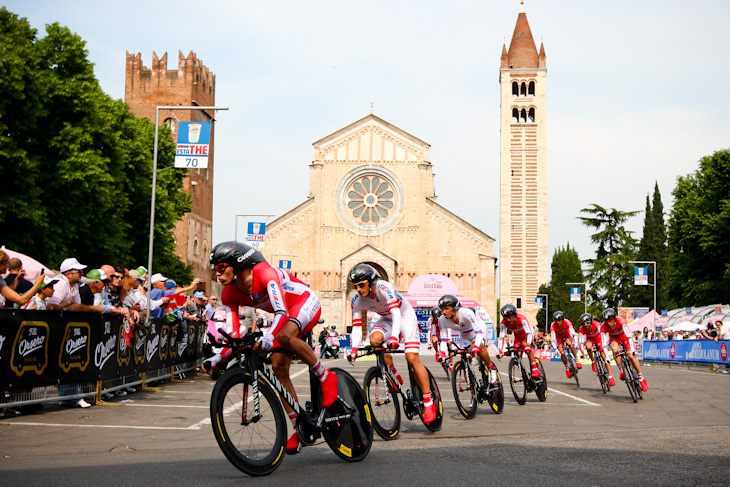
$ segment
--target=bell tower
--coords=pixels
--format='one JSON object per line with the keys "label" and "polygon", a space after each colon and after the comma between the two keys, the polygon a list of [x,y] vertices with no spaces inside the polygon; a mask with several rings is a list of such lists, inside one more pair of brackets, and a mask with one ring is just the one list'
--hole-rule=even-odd
{"label": "bell tower", "polygon": [[548,246],[546,127],[546,56],[542,43],[538,54],[523,5],[521,7],[509,48],[503,45],[499,78],[500,86],[500,294],[501,304],[511,303],[535,325],[534,301],[540,285],[547,282],[549,277]]}

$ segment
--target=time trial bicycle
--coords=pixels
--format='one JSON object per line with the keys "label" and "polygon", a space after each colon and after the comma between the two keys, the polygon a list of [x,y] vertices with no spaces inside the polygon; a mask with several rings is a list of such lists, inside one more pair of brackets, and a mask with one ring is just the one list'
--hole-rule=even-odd
{"label": "time trial bicycle", "polygon": [[623,343],[619,342],[619,353],[615,355],[617,365],[620,358],[624,373],[624,378],[632,398],[635,403],[638,402],[638,399],[643,399],[641,384],[638,373],[634,367],[632,362],[629,357],[631,351],[624,348]]}
{"label": "time trial bicycle", "polygon": [[516,400],[519,405],[523,405],[526,403],[527,393],[534,391],[538,397],[539,401],[544,402],[547,398],[547,382],[545,373],[542,365],[539,359],[535,359],[540,375],[536,378],[532,378],[530,369],[524,366],[522,355],[525,350],[508,345],[505,355],[510,355],[509,368],[509,378],[511,389]]}
{"label": "time trial bicycle", "polygon": [[[385,440],[391,440],[397,437],[401,423],[401,416],[399,404],[399,394],[403,402],[403,411],[406,417],[410,420],[417,416],[423,421],[425,409],[421,390],[416,380],[412,367],[408,366],[410,385],[410,389],[406,389],[394,375],[385,361],[385,354],[405,353],[401,350],[394,350],[386,347],[369,345],[363,348],[356,358],[369,355],[376,355],[377,364],[366,371],[363,382],[366,397],[373,415],[372,421],[375,432]],[[441,396],[436,381],[427,367],[432,400],[436,406],[437,412],[435,420],[430,423],[423,423],[429,431],[437,431],[441,428],[443,420],[443,406]]]}
{"label": "time trial bicycle", "polygon": [[[481,357],[469,350],[456,348],[452,355],[459,355],[460,359],[455,363],[451,381],[455,400],[460,413],[467,419],[474,418],[478,405],[487,401],[495,414],[501,414],[504,407],[504,393],[501,378],[495,363],[494,374],[494,380],[490,382],[490,373]],[[475,355],[479,364],[479,379],[475,375],[472,365],[472,360]]]}
{"label": "time trial bicycle", "polygon": [[218,379],[211,395],[210,410],[213,431],[219,446],[228,460],[238,469],[252,476],[268,475],[280,465],[284,457],[288,422],[282,406],[274,391],[297,413],[296,430],[302,443],[309,447],[321,436],[337,456],[348,462],[356,462],[366,457],[372,445],[373,431],[369,406],[364,392],[356,380],[345,370],[333,368],[328,372],[338,374],[338,399],[327,409],[323,409],[320,383],[314,372],[310,370],[311,399],[303,408],[283,386],[265,361],[271,354],[253,350],[253,346],[262,333],[250,333],[241,338],[233,338],[223,330],[218,330],[225,340],[216,342],[217,346],[231,348],[240,359],[238,366],[232,366]]}
{"label": "time trial bicycle", "polygon": [[610,391],[610,385],[606,363],[605,359],[597,347],[593,346],[589,352],[589,355],[596,367],[596,372],[604,394]]}

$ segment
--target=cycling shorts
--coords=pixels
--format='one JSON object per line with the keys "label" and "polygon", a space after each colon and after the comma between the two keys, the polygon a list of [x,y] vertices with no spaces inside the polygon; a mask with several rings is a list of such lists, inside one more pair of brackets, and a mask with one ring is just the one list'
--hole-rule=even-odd
{"label": "cycling shorts", "polygon": [[[312,330],[317,323],[321,314],[321,306],[320,302],[314,293],[303,294],[301,299],[289,305],[289,320],[295,322],[299,328],[298,338],[300,338]],[[281,343],[276,339],[273,340],[273,348],[282,347]]]}

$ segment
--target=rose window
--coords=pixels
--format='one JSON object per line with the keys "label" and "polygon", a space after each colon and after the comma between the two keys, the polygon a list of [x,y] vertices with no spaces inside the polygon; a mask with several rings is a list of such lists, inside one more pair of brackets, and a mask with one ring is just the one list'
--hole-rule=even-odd
{"label": "rose window", "polygon": [[376,176],[369,175],[356,179],[349,187],[347,193],[347,205],[354,219],[359,222],[366,224],[377,224],[382,220],[388,217],[394,206],[394,192],[388,181]]}

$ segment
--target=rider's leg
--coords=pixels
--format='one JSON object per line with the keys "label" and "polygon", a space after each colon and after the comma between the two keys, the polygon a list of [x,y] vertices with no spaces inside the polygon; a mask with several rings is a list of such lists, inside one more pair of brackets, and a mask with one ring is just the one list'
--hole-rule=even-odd
{"label": "rider's leg", "polygon": [[620,372],[620,379],[624,380],[624,376],[623,365],[622,360],[620,356],[618,356],[619,350],[619,346],[617,341],[612,340],[609,344],[613,354],[615,360]]}
{"label": "rider's leg", "polygon": [[575,364],[578,369],[582,368],[582,364],[580,362],[578,358],[578,355],[575,344],[573,343],[571,338],[566,338],[565,342],[567,347],[569,348],[574,358]]}
{"label": "rider's leg", "polygon": [[559,343],[558,348],[558,352],[559,350],[561,360],[566,368],[568,367],[567,359],[566,354],[565,347]]}

